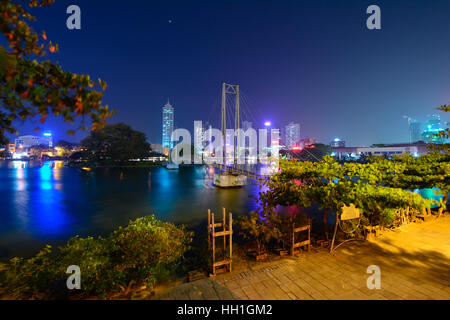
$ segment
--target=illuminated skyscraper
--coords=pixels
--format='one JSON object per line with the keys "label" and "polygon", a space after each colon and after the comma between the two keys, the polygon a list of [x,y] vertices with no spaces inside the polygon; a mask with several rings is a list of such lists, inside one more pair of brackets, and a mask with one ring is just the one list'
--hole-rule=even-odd
{"label": "illuminated skyscraper", "polygon": [[173,148],[173,143],[171,140],[171,136],[174,129],[174,109],[170,103],[169,100],[166,105],[163,108],[162,131],[162,145],[164,153],[168,153],[169,150]]}
{"label": "illuminated skyscraper", "polygon": [[286,147],[291,148],[299,144],[300,140],[300,124],[291,122],[285,128],[285,141]]}
{"label": "illuminated skyscraper", "polygon": [[204,131],[202,121],[194,121],[194,150],[197,156],[201,156],[203,153],[203,141]]}
{"label": "illuminated skyscraper", "polygon": [[242,128],[245,132],[246,131],[251,128],[252,128],[252,122],[247,121],[243,121]]}
{"label": "illuminated skyscraper", "polygon": [[412,119],[409,123],[410,138],[412,143],[423,140],[421,133],[422,133],[422,123],[414,119]]}
{"label": "illuminated skyscraper", "polygon": [[445,130],[441,127],[441,120],[439,115],[432,115],[430,119],[427,121],[425,129],[422,133],[423,140],[428,143],[432,143],[441,144],[446,142],[446,139],[442,136],[434,136],[438,133]]}

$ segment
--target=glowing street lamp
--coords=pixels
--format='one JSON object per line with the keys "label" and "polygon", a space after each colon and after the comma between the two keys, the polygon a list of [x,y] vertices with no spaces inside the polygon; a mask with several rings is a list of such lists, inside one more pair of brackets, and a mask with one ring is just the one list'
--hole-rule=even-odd
{"label": "glowing street lamp", "polygon": [[265,123],[264,121],[264,126],[266,127],[270,127],[271,126],[271,122],[270,121],[266,121]]}

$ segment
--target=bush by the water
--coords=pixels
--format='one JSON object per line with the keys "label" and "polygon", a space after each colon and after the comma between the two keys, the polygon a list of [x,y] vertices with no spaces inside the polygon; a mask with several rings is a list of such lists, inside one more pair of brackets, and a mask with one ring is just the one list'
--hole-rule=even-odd
{"label": "bush by the water", "polygon": [[175,273],[180,267],[185,253],[189,248],[193,236],[192,232],[187,232],[184,227],[178,227],[170,223],[157,220],[153,215],[130,222],[127,227],[121,227],[106,238],[82,238],[76,237],[69,240],[66,245],[55,250],[48,246],[43,249],[35,256],[29,259],[17,258],[11,259],[9,263],[0,265],[0,290],[14,296],[24,298],[48,298],[66,296],[69,291],[66,286],[66,281],[69,276],[66,272],[69,266],[76,265],[80,267],[81,275],[81,291],[86,294],[99,296],[118,291],[132,284],[146,285],[149,289],[159,281]]}

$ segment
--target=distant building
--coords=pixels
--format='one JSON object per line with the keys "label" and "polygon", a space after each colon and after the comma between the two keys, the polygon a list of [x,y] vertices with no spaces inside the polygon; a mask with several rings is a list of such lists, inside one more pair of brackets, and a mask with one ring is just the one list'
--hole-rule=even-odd
{"label": "distant building", "polygon": [[338,138],[335,138],[330,144],[330,146],[335,147],[345,147],[345,141]]}
{"label": "distant building", "polygon": [[206,147],[212,139],[212,126],[209,122],[205,122],[203,125],[203,146]]}
{"label": "distant building", "polygon": [[422,135],[422,123],[414,119],[411,119],[409,122],[409,134],[410,142],[412,143],[416,142],[421,141],[423,140]]}
{"label": "distant building", "polygon": [[157,153],[161,153],[161,154],[163,153],[163,149],[162,144],[153,143],[155,144],[150,144],[150,147],[153,152]]}
{"label": "distant building", "polygon": [[202,133],[202,145],[201,147],[203,151],[202,152],[203,157],[211,156],[210,155],[210,153],[211,149],[206,147],[212,142],[212,124],[211,126],[209,122],[205,122],[201,124],[203,125]]}
{"label": "distant building", "polygon": [[235,153],[234,148],[234,140],[235,136],[233,131],[232,130],[228,131],[228,129],[225,134],[225,149],[224,153],[226,157],[226,164],[233,164],[234,162]]}
{"label": "distant building", "polygon": [[196,153],[196,155],[200,156],[203,154],[204,144],[204,130],[202,121],[194,121],[194,150]]}
{"label": "distant building", "polygon": [[311,138],[304,138],[299,141],[299,146],[300,148],[304,148],[306,146],[313,145],[317,143],[315,139]]}
{"label": "distant building", "polygon": [[300,124],[291,122],[285,128],[285,146],[289,148],[291,148],[295,146],[298,146],[300,141]]}
{"label": "distant building", "polygon": [[165,154],[168,154],[169,152],[173,147],[173,143],[171,140],[171,136],[174,130],[174,109],[170,103],[169,100],[166,105],[163,107],[162,130],[162,147]]}
{"label": "distant building", "polygon": [[333,148],[332,156],[334,156],[338,159],[353,158],[359,158],[362,156],[385,156],[389,157],[394,155],[398,155],[406,153],[410,153],[411,155],[418,156],[419,154],[418,147],[409,145],[405,147],[339,147]]}
{"label": "distant building", "polygon": [[251,128],[252,128],[252,122],[247,121],[243,121],[242,125],[242,129],[245,131],[246,131]]}
{"label": "distant building", "polygon": [[441,144],[445,143],[446,141],[445,137],[440,136],[436,136],[434,135],[444,130],[441,126],[441,120],[439,115],[432,115],[430,119],[427,121],[425,129],[422,133],[422,140],[428,143]]}
{"label": "distant building", "polygon": [[407,143],[397,144],[390,144],[376,145],[369,147],[333,147],[333,154],[337,159],[354,158],[358,158],[362,156],[362,155],[367,156],[371,155],[376,156],[385,156],[390,157],[396,155],[404,154],[408,153],[414,156],[424,155],[432,151],[426,143],[420,141],[411,144]]}
{"label": "distant building", "polygon": [[419,155],[424,155],[429,153],[433,151],[433,148],[429,148],[430,145],[422,141],[418,141],[410,144],[405,143],[389,144],[383,146],[386,147],[410,147],[412,146],[417,148],[417,151]]}
{"label": "distant building", "polygon": [[47,133],[43,135],[45,136],[35,136],[29,135],[25,136],[21,136],[16,139],[15,140],[15,149],[29,149],[34,146],[37,146],[42,145],[51,148],[53,147],[52,135]]}
{"label": "distant building", "polygon": [[8,144],[6,150],[7,152],[11,154],[15,153],[15,151],[16,145],[14,144]]}
{"label": "distant building", "polygon": [[371,155],[378,156],[389,156],[402,154],[407,153],[416,156],[418,155],[418,148],[415,146],[394,146],[390,147],[361,147],[357,148],[357,155],[361,155],[363,154],[367,156]]}

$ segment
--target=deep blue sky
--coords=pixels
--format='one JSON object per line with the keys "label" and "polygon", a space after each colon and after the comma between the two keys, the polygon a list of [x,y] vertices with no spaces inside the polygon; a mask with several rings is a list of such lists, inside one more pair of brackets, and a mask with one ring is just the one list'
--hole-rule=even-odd
{"label": "deep blue sky", "polygon": [[[326,143],[337,136],[346,140],[348,145],[366,145],[383,142],[406,142],[408,138],[407,123],[403,116],[408,115],[422,119],[434,112],[435,107],[450,102],[450,1],[398,1],[355,1],[219,0],[148,1],[138,0],[118,1],[108,0],[58,1],[53,7],[33,10],[39,21],[34,25],[36,30],[46,30],[49,38],[60,45],[60,52],[50,57],[69,71],[89,74],[95,78],[100,77],[109,83],[104,101],[119,112],[110,122],[124,122],[147,134],[149,142],[161,142],[161,109],[168,97],[175,108],[175,125],[192,130],[194,120],[208,120],[218,125],[220,114],[218,101],[222,82],[239,83],[255,118],[249,120],[260,123],[268,118],[279,127],[293,121],[301,123],[301,137],[312,137]],[[80,5],[82,12],[82,31],[71,31],[66,28],[66,7],[71,4]],[[366,28],[366,8],[372,4],[380,5],[382,15],[382,30],[371,31]],[[44,127],[54,131],[56,137],[74,141],[81,139],[86,133],[69,136],[63,134],[68,128],[56,120],[51,120]],[[21,126],[20,134],[32,133],[35,123]]]}

